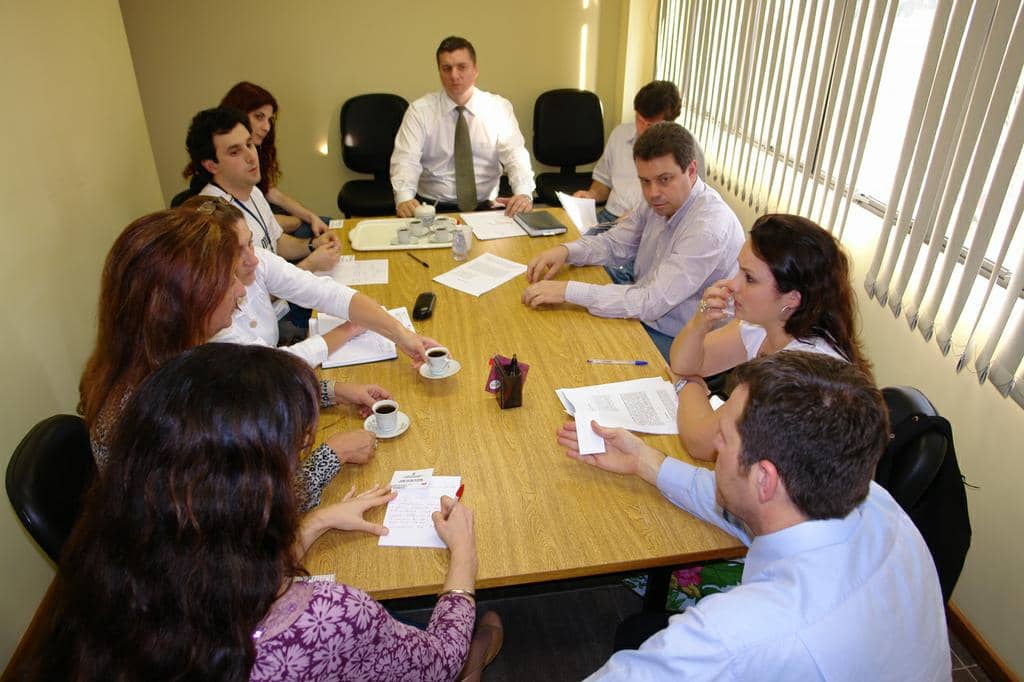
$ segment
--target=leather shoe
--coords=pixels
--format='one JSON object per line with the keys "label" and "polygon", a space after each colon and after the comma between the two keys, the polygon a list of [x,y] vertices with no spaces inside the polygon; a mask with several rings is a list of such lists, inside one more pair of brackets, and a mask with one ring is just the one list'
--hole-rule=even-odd
{"label": "leather shoe", "polygon": [[503,641],[503,628],[501,620],[497,613],[493,611],[489,611],[480,618],[471,641],[468,655],[465,664],[456,679],[461,682],[475,682],[481,679],[483,669],[495,659],[501,649]]}

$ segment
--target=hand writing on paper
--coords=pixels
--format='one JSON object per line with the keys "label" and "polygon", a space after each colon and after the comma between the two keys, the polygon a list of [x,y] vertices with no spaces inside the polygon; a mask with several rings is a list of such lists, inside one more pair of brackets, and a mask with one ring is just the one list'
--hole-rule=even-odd
{"label": "hand writing on paper", "polygon": [[528,286],[522,296],[522,302],[527,305],[533,308],[546,304],[559,304],[565,302],[565,294],[568,282],[564,281],[541,281]]}
{"label": "hand writing on paper", "polygon": [[432,518],[437,534],[446,544],[453,554],[463,552],[475,554],[475,535],[473,511],[455,499],[447,496],[442,496],[440,500],[441,510],[433,513]]}
{"label": "hand writing on paper", "polygon": [[540,281],[552,279],[564,265],[569,254],[568,248],[561,245],[544,251],[536,256],[528,263],[527,272],[527,281],[533,283]]}

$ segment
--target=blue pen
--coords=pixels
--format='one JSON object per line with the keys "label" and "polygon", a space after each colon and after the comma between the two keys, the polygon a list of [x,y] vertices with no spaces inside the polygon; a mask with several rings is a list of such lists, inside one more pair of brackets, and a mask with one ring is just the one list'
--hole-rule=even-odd
{"label": "blue pen", "polygon": [[642,360],[622,360],[600,359],[588,359],[586,363],[591,364],[618,365],[627,365],[644,366],[648,365],[648,361]]}

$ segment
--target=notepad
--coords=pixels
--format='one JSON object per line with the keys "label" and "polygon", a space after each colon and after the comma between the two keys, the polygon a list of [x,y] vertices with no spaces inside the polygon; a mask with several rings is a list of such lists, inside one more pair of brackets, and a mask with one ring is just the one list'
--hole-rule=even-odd
{"label": "notepad", "polygon": [[[432,519],[433,512],[440,511],[440,498],[444,495],[454,498],[461,482],[461,476],[430,476],[426,487],[416,486],[397,489],[397,497],[387,504],[383,525],[389,530],[388,534],[379,538],[379,546],[420,547],[444,548],[448,546],[437,534]],[[423,479],[421,472],[397,471],[393,480]],[[413,474],[421,473],[418,477]]]}
{"label": "notepad", "polygon": [[[328,368],[356,365],[394,359],[398,356],[395,343],[372,331],[368,330],[351,339],[328,356],[322,366]],[[323,313],[318,313],[317,317],[310,320],[310,335],[323,334],[344,323],[343,319]],[[407,308],[401,307],[387,311],[390,315],[398,320],[408,329],[415,332]]]}

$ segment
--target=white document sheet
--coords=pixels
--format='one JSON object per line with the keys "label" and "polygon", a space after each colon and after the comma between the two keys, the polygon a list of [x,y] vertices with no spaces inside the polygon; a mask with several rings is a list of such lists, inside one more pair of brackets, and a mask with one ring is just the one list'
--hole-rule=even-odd
{"label": "white document sheet", "polygon": [[596,201],[591,198],[580,198],[571,196],[561,192],[556,192],[556,195],[567,215],[577,228],[581,234],[593,227],[598,223],[596,212]]}
{"label": "white document sheet", "polygon": [[604,439],[593,431],[591,424],[594,420],[603,425],[601,421],[597,415],[581,410],[576,412],[575,419],[577,433],[578,449],[579,453],[583,455],[602,454],[606,452],[605,443]]}
{"label": "white document sheet", "polygon": [[[432,476],[428,487],[418,487],[399,489],[397,497],[388,504],[382,524],[389,529],[389,534],[379,537],[379,546],[422,547],[444,548],[448,546],[437,534],[431,517],[432,513],[440,510],[440,499],[443,494],[454,498],[461,482],[461,476]],[[410,474],[410,472],[396,472],[396,477],[400,474]]]}
{"label": "white document sheet", "polygon": [[317,275],[331,277],[341,284],[349,286],[376,284],[388,284],[388,263],[387,259],[356,260],[354,255],[343,255],[336,266],[332,270],[317,272]]}
{"label": "white document sheet", "polygon": [[575,388],[556,389],[556,394],[569,414],[576,416],[578,424],[580,413],[584,413],[604,427],[621,427],[632,431],[656,434],[678,434],[677,416],[678,398],[672,383],[658,377]]}
{"label": "white document sheet", "polygon": [[478,296],[526,272],[527,266],[492,254],[486,253],[447,272],[432,278],[437,282],[463,292]]}
{"label": "white document sheet", "polygon": [[[330,354],[322,366],[328,368],[361,364],[393,359],[397,357],[396,344],[373,331],[367,330],[347,342]],[[343,319],[319,312],[317,317],[310,320],[310,335],[323,334],[345,322]],[[391,316],[397,319],[410,331],[415,331],[407,308],[403,307],[387,311]]]}
{"label": "white document sheet", "polygon": [[479,212],[460,213],[461,217],[472,229],[475,237],[480,240],[486,240],[502,238],[526,236],[526,232],[510,217],[504,215],[503,211],[483,211]]}

